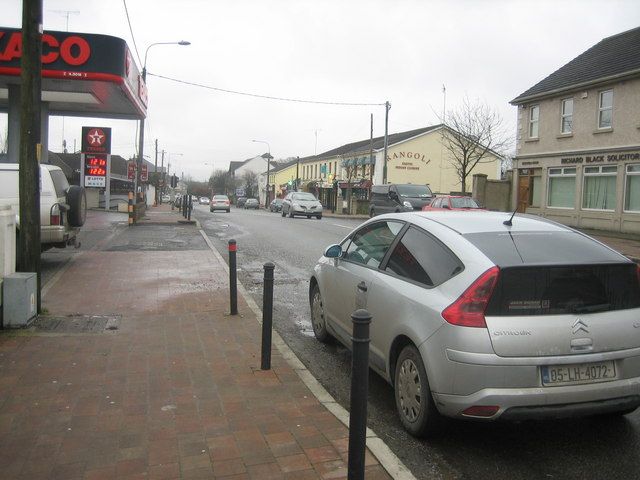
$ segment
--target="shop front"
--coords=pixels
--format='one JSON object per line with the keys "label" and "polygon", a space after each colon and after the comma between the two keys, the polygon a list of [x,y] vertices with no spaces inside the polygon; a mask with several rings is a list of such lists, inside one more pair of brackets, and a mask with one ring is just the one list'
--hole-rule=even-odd
{"label": "shop front", "polygon": [[515,163],[518,211],[539,215],[570,226],[591,229],[599,229],[632,233],[640,233],[640,150],[611,149],[576,153],[566,153],[558,156],[520,157]]}

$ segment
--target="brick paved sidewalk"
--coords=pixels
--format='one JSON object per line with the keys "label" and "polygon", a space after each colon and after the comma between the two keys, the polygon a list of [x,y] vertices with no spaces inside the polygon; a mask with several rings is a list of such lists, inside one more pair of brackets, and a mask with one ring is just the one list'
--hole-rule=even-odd
{"label": "brick paved sidewalk", "polygon": [[[238,298],[241,316],[226,316],[228,295],[224,268],[209,250],[161,252],[145,251],[87,251],[77,257],[43,299],[50,315],[81,314],[122,314],[118,330],[98,333],[52,334],[21,331],[0,333],[0,477],[4,479],[107,479],[111,478],[188,479],[295,479],[346,478],[348,431],[312,394],[275,348],[270,371],[260,371],[260,326],[242,298]],[[366,479],[391,478],[368,452]]]}

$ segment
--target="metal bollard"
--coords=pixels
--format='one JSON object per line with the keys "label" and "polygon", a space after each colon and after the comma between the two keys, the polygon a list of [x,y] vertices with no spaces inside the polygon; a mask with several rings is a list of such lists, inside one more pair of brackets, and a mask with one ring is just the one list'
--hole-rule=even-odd
{"label": "metal bollard", "polygon": [[181,200],[181,206],[182,214],[183,218],[186,218],[187,197],[186,195],[185,195],[184,194]]}
{"label": "metal bollard", "polygon": [[269,370],[271,367],[271,353],[272,331],[273,290],[274,282],[274,273],[275,265],[268,261],[264,266],[263,300],[262,333],[261,370]]}
{"label": "metal bollard", "polygon": [[191,214],[193,207],[193,201],[192,196],[189,196],[188,211],[188,215],[187,217],[188,221],[191,221]]}
{"label": "metal bollard", "polygon": [[351,315],[353,325],[352,348],[352,371],[350,405],[349,430],[348,473],[348,480],[364,480],[366,437],[367,405],[368,387],[369,329],[372,317],[367,310],[359,309]]}
{"label": "metal bollard", "polygon": [[134,224],[134,215],[133,196],[133,192],[129,190],[128,195],[128,225],[131,226]]}
{"label": "metal bollard", "polygon": [[236,253],[237,249],[236,240],[232,239],[228,240],[229,264],[229,277],[230,299],[230,315],[238,315],[237,304],[237,272]]}

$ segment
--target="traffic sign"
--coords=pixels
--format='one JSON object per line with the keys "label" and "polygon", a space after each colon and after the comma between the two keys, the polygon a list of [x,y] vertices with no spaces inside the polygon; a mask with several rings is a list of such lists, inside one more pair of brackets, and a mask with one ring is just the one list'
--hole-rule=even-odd
{"label": "traffic sign", "polygon": [[133,180],[135,179],[135,175],[136,167],[135,161],[128,161],[127,164],[127,175],[129,180]]}
{"label": "traffic sign", "polygon": [[148,180],[148,168],[146,164],[144,162],[141,166],[140,179],[141,182],[147,182]]}

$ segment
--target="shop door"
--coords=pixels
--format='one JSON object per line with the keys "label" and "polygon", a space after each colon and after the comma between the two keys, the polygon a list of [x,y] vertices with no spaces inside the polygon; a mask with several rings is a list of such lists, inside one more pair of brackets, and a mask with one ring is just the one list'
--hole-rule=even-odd
{"label": "shop door", "polygon": [[517,212],[521,213],[525,213],[526,209],[529,204],[530,178],[529,176],[519,176],[518,197]]}

